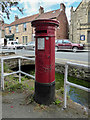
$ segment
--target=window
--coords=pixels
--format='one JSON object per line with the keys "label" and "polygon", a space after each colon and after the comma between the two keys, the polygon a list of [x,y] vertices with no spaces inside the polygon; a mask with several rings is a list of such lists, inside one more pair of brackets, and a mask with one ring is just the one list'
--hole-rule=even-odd
{"label": "window", "polygon": [[90,23],[90,10],[88,13],[88,23]]}
{"label": "window", "polygon": [[11,33],[11,27],[9,27],[9,33]]}
{"label": "window", "polygon": [[23,26],[23,31],[24,31],[28,30],[26,28],[26,23],[24,23]]}
{"label": "window", "polygon": [[66,44],[70,44],[71,42],[67,40],[64,40],[63,43]]}
{"label": "window", "polygon": [[25,45],[27,42],[28,37],[26,35],[25,37]]}
{"label": "window", "polygon": [[16,32],[18,32],[18,25],[16,25]]}
{"label": "window", "polygon": [[88,31],[87,36],[87,43],[90,43],[90,31]]}
{"label": "window", "polygon": [[23,37],[23,45],[24,43],[24,35]]}
{"label": "window", "polygon": [[23,36],[23,45],[25,43],[26,44],[28,40],[28,36]]}
{"label": "window", "polygon": [[58,40],[58,44],[62,44],[62,40]]}
{"label": "window", "polygon": [[6,35],[6,30],[4,30],[4,31]]}

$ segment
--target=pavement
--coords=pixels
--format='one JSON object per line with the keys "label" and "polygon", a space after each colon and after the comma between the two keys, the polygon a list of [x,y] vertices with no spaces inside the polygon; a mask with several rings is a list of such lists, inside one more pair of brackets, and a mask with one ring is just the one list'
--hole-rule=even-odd
{"label": "pavement", "polygon": [[28,95],[25,93],[18,93],[14,92],[3,96],[2,99],[2,117],[5,118],[88,118],[88,114],[86,112],[84,107],[72,102],[68,102],[68,107],[65,109],[63,109],[63,104],[59,105],[59,106],[52,104],[48,106],[40,105],[37,103],[35,101],[29,104],[24,104],[25,97]]}

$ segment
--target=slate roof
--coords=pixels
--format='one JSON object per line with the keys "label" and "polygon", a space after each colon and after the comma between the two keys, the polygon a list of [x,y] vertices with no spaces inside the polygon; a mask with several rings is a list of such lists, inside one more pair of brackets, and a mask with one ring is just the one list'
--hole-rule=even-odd
{"label": "slate roof", "polygon": [[30,16],[19,19],[16,20],[7,26],[12,26],[24,23],[29,22],[35,19],[39,14],[35,14],[35,15]]}
{"label": "slate roof", "polygon": [[36,18],[38,19],[52,19],[57,17],[60,13],[60,9],[56,10],[55,10],[48,12],[43,13]]}
{"label": "slate roof", "polygon": [[79,8],[82,3],[82,1],[81,1],[77,8],[75,10],[76,12],[78,8]]}
{"label": "slate roof", "polygon": [[7,26],[6,27],[12,26],[24,23],[30,22],[36,19],[55,19],[60,13],[60,9],[56,10],[55,10],[48,12],[43,13],[39,15],[40,14],[37,14],[30,16],[19,19],[16,20]]}

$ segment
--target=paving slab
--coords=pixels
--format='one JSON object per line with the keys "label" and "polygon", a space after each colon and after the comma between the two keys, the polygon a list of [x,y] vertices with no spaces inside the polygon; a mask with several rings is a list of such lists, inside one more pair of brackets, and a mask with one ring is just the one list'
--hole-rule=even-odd
{"label": "paving slab", "polygon": [[22,103],[25,98],[26,94],[24,93],[19,93],[13,92],[15,93],[10,93],[6,95],[5,94],[2,98],[2,117],[5,118],[88,118],[88,116],[85,112],[84,108],[81,106],[73,103],[69,103],[68,107],[64,111],[63,106],[62,104],[61,107],[57,107],[59,106],[52,104],[48,106],[43,107],[39,107],[41,106],[35,102],[32,103],[27,105],[23,104]]}

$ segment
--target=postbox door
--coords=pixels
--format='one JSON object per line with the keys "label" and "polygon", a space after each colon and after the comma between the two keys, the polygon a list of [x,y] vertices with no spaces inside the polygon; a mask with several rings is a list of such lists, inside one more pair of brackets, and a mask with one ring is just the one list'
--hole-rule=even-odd
{"label": "postbox door", "polygon": [[51,75],[53,70],[53,69],[51,68],[56,66],[53,66],[52,61],[53,63],[52,58],[52,54],[51,53],[52,51],[51,46],[53,42],[53,40],[51,43],[51,37],[43,37],[41,38],[36,38],[36,54],[35,52],[36,56],[36,60],[34,61],[36,61],[35,65],[36,71],[36,78],[37,82],[44,83],[51,83],[53,78],[51,76],[54,76],[52,75]]}

